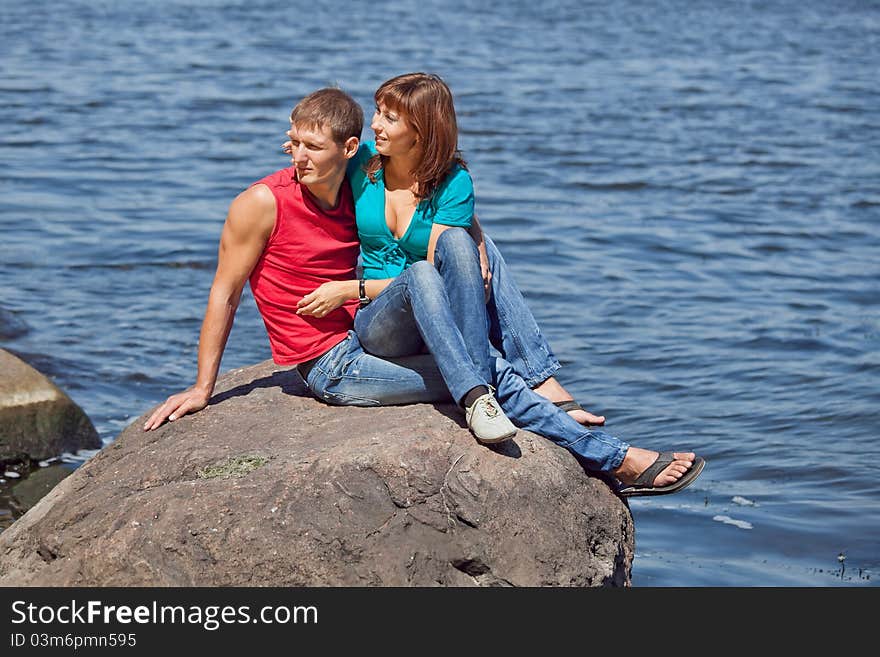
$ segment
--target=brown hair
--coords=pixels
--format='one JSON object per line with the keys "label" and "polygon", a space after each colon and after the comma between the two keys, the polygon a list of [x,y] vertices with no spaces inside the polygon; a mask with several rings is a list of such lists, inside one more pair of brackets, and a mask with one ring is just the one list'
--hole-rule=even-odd
{"label": "brown hair", "polygon": [[[458,132],[452,93],[447,85],[439,76],[420,72],[400,75],[384,82],[377,90],[374,96],[376,104],[383,104],[389,109],[402,115],[414,127],[422,146],[422,158],[411,173],[417,182],[416,197],[421,200],[430,198],[455,163],[466,169],[466,164],[457,146]],[[377,154],[366,163],[365,170],[372,182],[376,182],[376,174],[384,166],[386,158]]]}
{"label": "brown hair", "polygon": [[364,117],[362,108],[353,98],[339,88],[323,88],[312,93],[305,97],[295,106],[290,115],[290,120],[294,125],[314,129],[321,129],[329,127],[334,140],[337,144],[343,145],[351,136],[360,138],[363,127]]}

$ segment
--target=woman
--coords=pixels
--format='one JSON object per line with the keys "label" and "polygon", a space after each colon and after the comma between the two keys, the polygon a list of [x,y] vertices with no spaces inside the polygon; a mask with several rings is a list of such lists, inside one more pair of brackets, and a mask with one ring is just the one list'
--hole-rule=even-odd
{"label": "woman", "polygon": [[[376,109],[371,125],[377,141],[364,143],[347,170],[355,202],[364,273],[355,293],[352,282],[326,283],[301,300],[297,313],[321,317],[351,298],[360,298],[362,306],[355,317],[355,331],[364,349],[377,356],[391,358],[416,354],[428,346],[455,401],[465,408],[469,426],[481,442],[499,442],[515,432],[493,395],[492,386],[497,385],[504,408],[514,408],[517,422],[560,443],[598,468],[633,483],[636,474],[650,475],[648,487],[672,485],[683,479],[691,482],[703,465],[689,453],[666,458],[628,445],[601,431],[583,431],[558,409],[547,427],[547,411],[534,409],[535,403],[502,383],[518,375],[540,394],[559,405],[568,405],[584,424],[604,421],[581,410],[551,375],[560,367],[495,247],[481,232],[473,214],[473,184],[457,149],[457,129],[451,91],[439,77],[415,72],[387,80],[375,93]],[[490,343],[503,354],[499,362],[490,356]],[[475,235],[479,249],[466,230]]]}

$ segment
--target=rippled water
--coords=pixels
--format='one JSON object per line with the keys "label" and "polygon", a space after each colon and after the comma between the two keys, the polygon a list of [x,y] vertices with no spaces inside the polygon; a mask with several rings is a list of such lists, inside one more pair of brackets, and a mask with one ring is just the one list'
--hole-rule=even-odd
{"label": "rippled water", "polygon": [[[294,6],[265,2],[71,2],[45,9],[4,0],[0,2],[0,163],[0,341],[51,376],[88,412],[107,443],[140,413],[194,379],[198,330],[213,272],[219,231],[230,199],[253,180],[287,164],[279,149],[291,104],[314,88],[337,82],[370,110],[372,92],[386,77],[423,69],[442,74],[456,93],[463,150],[476,180],[478,214],[505,254],[565,367],[560,377],[587,407],[609,417],[609,429],[646,448],[691,447],[710,462],[698,483],[679,495],[631,502],[637,530],[634,585],[876,585],[880,575],[880,485],[877,478],[880,387],[880,6],[863,2],[706,3],[702,2],[552,3],[415,2]],[[244,366],[271,356],[252,298],[245,296],[222,368]]]}

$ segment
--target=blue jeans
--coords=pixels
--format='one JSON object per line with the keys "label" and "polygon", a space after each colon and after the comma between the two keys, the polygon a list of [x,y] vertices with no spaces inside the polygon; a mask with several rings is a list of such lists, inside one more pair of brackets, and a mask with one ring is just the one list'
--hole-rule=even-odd
{"label": "blue jeans", "polygon": [[305,383],[316,397],[332,405],[371,406],[451,401],[448,390],[441,374],[430,354],[384,359],[365,352],[354,331],[349,331],[347,337],[322,356],[314,363]]}
{"label": "blue jeans", "polygon": [[[532,389],[553,375],[561,367],[524,299],[509,270],[505,261],[492,240],[484,232],[484,236],[492,278],[490,282],[491,295],[486,305],[489,329],[488,335],[491,343],[501,355],[526,382]],[[455,233],[446,238],[455,240],[452,245],[457,253],[470,252],[475,245],[469,235],[463,231],[444,231]],[[449,246],[445,246],[440,255],[444,259]],[[467,241],[461,239],[459,232],[463,232]]]}
{"label": "blue jeans", "polygon": [[[452,403],[451,398],[440,369],[431,355],[420,355],[386,360],[366,353],[354,332],[350,331],[347,337],[316,361],[308,375],[307,386],[316,397],[332,405],[372,406],[432,402]],[[587,429],[546,399],[533,391],[506,360],[496,357],[491,360],[492,379],[497,387],[496,397],[514,424],[521,428],[543,436],[566,448],[583,460],[589,468],[609,473],[621,465],[629,445],[599,429]]]}
{"label": "blue jeans", "polygon": [[367,306],[358,310],[355,316],[354,329],[365,350],[371,354],[384,358],[393,358],[418,354],[426,347],[434,358],[453,399],[459,404],[466,393],[475,387],[491,385],[492,381],[485,318],[467,323],[463,334],[458,325],[447,294],[447,288],[437,268],[427,261],[420,261],[407,268],[398,276]]}
{"label": "blue jeans", "polygon": [[552,376],[560,367],[498,250],[489,238],[485,236],[490,268],[492,272],[490,300],[485,304],[477,247],[467,232],[459,227],[443,231],[438,239],[435,251],[435,265],[425,262],[416,263],[401,274],[367,307],[359,310],[355,318],[355,330],[367,352],[383,357],[395,357],[419,353],[425,346],[434,355],[454,398],[459,401],[472,387],[492,383],[492,346],[496,349],[532,388]]}

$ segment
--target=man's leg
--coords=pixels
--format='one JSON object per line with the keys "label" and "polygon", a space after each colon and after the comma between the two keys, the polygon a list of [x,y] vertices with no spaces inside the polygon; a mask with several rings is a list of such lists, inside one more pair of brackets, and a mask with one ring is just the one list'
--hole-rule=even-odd
{"label": "man's leg", "polygon": [[561,366],[544,336],[503,258],[493,241],[484,234],[491,274],[491,294],[487,308],[489,320],[489,335],[493,344],[526,382],[530,388],[534,388],[552,376]]}
{"label": "man's leg", "polygon": [[317,398],[334,405],[372,406],[437,402],[451,403],[452,399],[440,371],[431,355],[419,355],[389,359],[382,359],[364,352],[355,332],[350,331],[348,337],[332,349],[315,363],[308,376],[307,386]]}
{"label": "man's leg", "polygon": [[[495,360],[497,396],[503,408],[513,422],[520,427],[545,437],[570,451],[591,469],[612,475],[625,484],[633,484],[658,458],[658,452],[633,446],[600,429],[587,429],[547,399],[531,390],[524,381],[504,359],[499,358]],[[674,490],[677,482],[683,479],[698,460],[693,452],[679,452],[673,454],[673,460],[653,475],[650,485],[659,489],[669,487]]]}
{"label": "man's leg", "polygon": [[496,395],[504,411],[516,426],[543,436],[572,452],[585,461],[592,470],[611,473],[622,465],[630,447],[627,443],[602,430],[587,428],[577,422],[567,413],[542,396],[530,389],[524,380],[504,358],[495,358],[494,363],[495,371]]}

